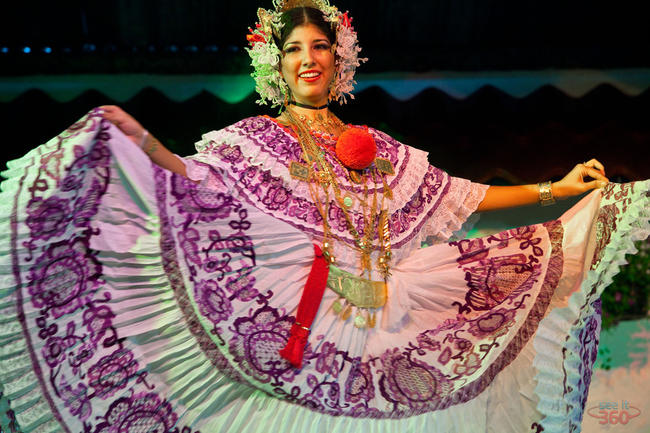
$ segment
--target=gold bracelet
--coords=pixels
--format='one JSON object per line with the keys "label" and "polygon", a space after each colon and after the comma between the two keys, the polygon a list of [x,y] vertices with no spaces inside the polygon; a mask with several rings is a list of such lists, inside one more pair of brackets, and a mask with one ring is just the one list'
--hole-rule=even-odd
{"label": "gold bracelet", "polygon": [[539,201],[542,206],[546,206],[551,205],[555,203],[555,199],[552,192],[552,184],[550,180],[545,182],[538,183],[539,191]]}

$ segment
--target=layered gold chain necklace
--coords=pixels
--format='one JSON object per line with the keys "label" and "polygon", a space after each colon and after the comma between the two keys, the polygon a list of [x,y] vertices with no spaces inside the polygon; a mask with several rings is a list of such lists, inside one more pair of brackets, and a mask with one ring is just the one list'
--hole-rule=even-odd
{"label": "layered gold chain necklace", "polygon": [[[379,243],[379,255],[377,259],[376,268],[386,280],[390,274],[391,249],[389,219],[385,205],[385,198],[392,196],[385,180],[386,173],[373,166],[361,171],[349,170],[340,164],[347,172],[352,182],[363,185],[363,198],[356,196],[363,210],[363,232],[360,234],[350,212],[354,200],[349,195],[343,193],[338,182],[334,169],[326,157],[327,150],[317,144],[312,134],[315,129],[317,134],[326,133],[333,139],[348,127],[329,112],[326,120],[319,114],[314,120],[293,112],[288,106],[285,112],[291,126],[298,138],[302,151],[304,164],[293,161],[290,166],[290,172],[292,176],[308,183],[311,196],[323,220],[323,254],[331,264],[336,264],[336,259],[333,254],[333,240],[345,241],[332,232],[328,218],[330,203],[330,188],[333,193],[335,201],[342,212],[346,222],[347,229],[354,239],[356,249],[360,254],[360,264],[361,276],[370,279],[372,275],[372,266],[371,255],[373,251],[373,242],[376,233]],[[379,203],[376,185],[382,184],[381,204]],[[369,181],[375,185],[370,196],[368,185]],[[321,199],[317,186],[323,191],[324,200]]]}

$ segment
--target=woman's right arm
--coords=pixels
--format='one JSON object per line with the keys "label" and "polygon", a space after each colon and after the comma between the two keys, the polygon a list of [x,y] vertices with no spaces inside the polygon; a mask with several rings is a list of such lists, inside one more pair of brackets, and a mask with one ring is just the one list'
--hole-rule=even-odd
{"label": "woman's right arm", "polygon": [[100,107],[103,111],[103,117],[115,125],[136,145],[141,148],[150,158],[154,163],[161,167],[183,176],[187,178],[186,166],[179,158],[162,145],[162,143],[147,131],[140,123],[118,106],[110,105]]}

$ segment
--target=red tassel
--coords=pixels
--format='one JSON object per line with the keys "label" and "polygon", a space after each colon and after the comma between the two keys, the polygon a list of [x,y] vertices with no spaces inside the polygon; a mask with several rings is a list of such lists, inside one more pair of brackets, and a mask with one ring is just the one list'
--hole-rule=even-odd
{"label": "red tassel", "polygon": [[279,354],[293,366],[298,369],[301,368],[305,347],[308,341],[309,331],[293,323],[290,333],[289,339],[284,349],[280,350]]}
{"label": "red tassel", "polygon": [[315,258],[305,285],[297,311],[296,320],[292,326],[290,332],[290,336],[285,347],[279,351],[280,356],[290,362],[295,368],[301,368],[305,348],[308,340],[309,330],[314,320],[322,299],[327,281],[329,270],[329,266],[321,251],[320,247],[314,244]]}

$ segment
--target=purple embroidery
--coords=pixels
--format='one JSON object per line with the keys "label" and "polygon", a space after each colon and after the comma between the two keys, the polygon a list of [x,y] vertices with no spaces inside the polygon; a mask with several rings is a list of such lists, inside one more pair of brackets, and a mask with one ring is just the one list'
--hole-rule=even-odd
{"label": "purple embroidery", "polygon": [[389,401],[395,403],[395,410],[411,409],[417,412],[433,405],[443,397],[449,394],[453,388],[451,381],[441,372],[433,367],[410,357],[398,349],[393,349],[383,354],[381,358],[383,376],[379,382],[382,395]]}
{"label": "purple embroidery", "polygon": [[351,369],[345,384],[345,401],[353,403],[364,402],[366,404],[375,397],[375,392],[372,373],[369,364],[360,362],[358,358],[352,362]]}
{"label": "purple embroidery", "polygon": [[[258,197],[257,205],[266,213],[271,202],[262,203],[276,184],[269,174],[250,167],[240,173],[240,186],[248,192],[228,198],[230,214],[223,213],[223,223],[206,228],[200,225],[200,208],[193,197],[200,196],[200,187],[172,177],[174,200],[170,204],[168,220],[163,229],[164,237],[161,242],[171,253],[175,237],[181,253],[178,259],[187,267],[191,286],[175,293],[206,356],[230,375],[234,367],[254,385],[273,395],[327,414],[366,417],[384,417],[399,418],[433,410],[439,410],[472,399],[484,390],[497,374],[514,359],[533,333],[547,306],[562,269],[561,239],[562,229],[559,223],[531,227],[472,242],[459,242],[460,262],[471,281],[482,282],[477,287],[492,304],[467,304],[477,314],[451,319],[436,329],[423,331],[414,340],[388,350],[378,358],[361,361],[336,346],[336,342],[311,338],[305,352],[303,369],[297,371],[277,354],[286,343],[293,320],[280,308],[268,304],[272,294],[258,287],[252,272],[256,262],[255,248],[247,233],[253,227],[247,212],[257,212],[252,203],[239,201],[237,197]],[[405,225],[414,223],[418,208],[435,202],[436,194],[418,194],[397,217]],[[428,191],[436,191],[444,187],[444,176],[432,169],[428,176]],[[552,257],[543,276],[539,255],[540,249]],[[168,265],[171,281],[179,280],[173,259]],[[183,299],[187,290],[193,294],[197,308]],[[283,199],[272,201],[288,212],[292,205],[285,206]],[[196,316],[204,319],[196,329]],[[508,331],[509,343],[501,347]],[[226,175],[212,170],[211,176]],[[515,323],[515,314],[523,316]],[[535,285],[537,289],[533,297],[531,290]]]}
{"label": "purple embroidery", "polygon": [[494,310],[478,319],[479,320],[472,321],[468,331],[475,336],[482,337],[490,335],[497,336],[501,335],[507,332],[508,328],[514,323],[515,311],[501,308]]}
{"label": "purple embroidery", "polygon": [[[25,335],[44,395],[57,419],[67,432],[73,424],[70,417],[83,425],[84,432],[112,432],[132,430],[130,426],[150,426],[167,431],[180,431],[174,425],[177,419],[169,404],[151,392],[152,386],[146,383],[147,373],[138,370],[139,365],[132,351],[126,348],[113,325],[116,316],[107,303],[111,298],[109,292],[102,291],[102,266],[90,246],[92,237],[102,234],[93,221],[109,183],[111,155],[107,145],[109,123],[100,119],[97,112],[93,112],[58,137],[56,149],[42,156],[36,167],[40,168],[33,183],[21,186],[31,197],[25,210],[27,217],[25,223],[30,230],[30,237],[23,242],[27,254],[14,253],[16,281],[22,281],[19,266],[27,267],[24,291],[19,293],[17,303]],[[98,399],[112,401],[109,412],[102,417],[92,402]],[[75,136],[87,141],[87,145],[70,147],[66,142]],[[35,309],[26,317],[22,300],[25,296]],[[34,339],[41,339],[42,348],[36,353],[31,344]],[[19,227],[14,220],[12,237],[16,240]],[[126,393],[139,397],[133,401],[121,396]],[[70,158],[74,160],[63,168],[62,162]],[[69,417],[62,416],[60,410],[67,410]],[[55,392],[50,394],[46,382]],[[95,426],[98,419],[106,421]]]}
{"label": "purple embroidery", "polygon": [[283,385],[282,380],[291,381],[295,375],[295,371],[287,361],[280,357],[279,352],[287,343],[292,320],[287,317],[280,317],[277,310],[268,307],[264,307],[255,312],[251,317],[236,319],[234,323],[234,337],[229,343],[231,353],[243,372],[251,376],[257,381],[263,383],[271,382],[275,386]]}
{"label": "purple embroidery", "polygon": [[111,354],[102,358],[88,370],[89,384],[94,390],[95,394],[101,399],[105,399],[114,395],[120,389],[125,388],[130,380],[135,377],[138,368],[138,364],[135,360],[131,351],[124,349],[119,349]]}
{"label": "purple embroidery", "polygon": [[[150,393],[139,393],[129,397],[119,398],[111,404],[105,416],[100,418],[104,421],[98,424],[93,433],[118,433],[135,431],[179,433],[179,429],[174,427],[178,417],[173,411],[171,404],[166,401],[162,401],[156,394]],[[183,432],[187,431],[184,427]]]}
{"label": "purple embroidery", "polygon": [[100,273],[101,267],[95,258],[87,249],[87,241],[73,238],[71,242],[64,241],[52,244],[37,260],[29,275],[30,285],[28,290],[32,298],[33,305],[38,308],[43,308],[51,313],[55,319],[81,308],[86,303],[84,297],[93,295]]}
{"label": "purple embroidery", "polygon": [[339,372],[340,367],[339,363],[336,358],[337,356],[337,351],[336,347],[333,343],[329,342],[324,342],[318,355],[316,359],[315,368],[317,372],[330,374],[337,379]]}
{"label": "purple embroidery", "polygon": [[64,402],[65,407],[67,407],[71,415],[77,417],[81,420],[84,421],[88,419],[92,411],[89,397],[88,396],[88,390],[84,383],[77,384],[76,388],[68,384],[63,379],[59,391]]}
{"label": "purple embroidery", "polygon": [[216,324],[230,317],[233,312],[233,309],[230,301],[226,296],[222,288],[220,288],[214,280],[201,280],[195,287],[195,298],[199,306],[199,310],[201,314],[209,319],[212,323]]}
{"label": "purple embroidery", "polygon": [[[275,217],[319,238],[323,237],[321,217],[315,205],[308,199],[292,194],[281,178],[273,176],[262,167],[251,164],[244,158],[240,147],[226,143],[210,142],[202,152],[211,153],[221,159],[225,167],[223,174],[230,177],[241,194],[250,203]],[[441,170],[430,167],[420,186],[409,203],[391,215],[391,229],[394,247],[398,248],[410,241],[421,230],[427,219],[431,218],[442,201],[450,182],[449,176]],[[276,163],[288,167],[290,162],[301,160],[301,151],[292,135],[273,121],[263,117],[254,117],[238,122],[225,130],[243,137],[261,153],[265,154]],[[398,174],[389,180],[391,188],[397,188],[410,159],[410,150],[385,134],[370,129],[376,139],[378,147],[378,156],[391,160]],[[333,198],[329,205],[329,220],[338,237],[349,244],[354,244],[354,239],[349,235],[345,217]],[[363,234],[363,214],[353,209],[351,217],[358,231]],[[339,187],[344,191],[351,191],[358,194],[363,192],[363,186],[344,181]],[[348,177],[331,154],[326,155],[341,180]],[[383,190],[383,185],[379,177],[376,184],[369,183],[369,192]],[[400,148],[405,152],[401,161],[398,157]]]}
{"label": "purple embroidery", "polygon": [[[538,281],[541,271],[541,265],[538,257],[543,255],[543,250],[539,245],[543,239],[534,236],[536,229],[532,226],[514,229],[491,236],[486,239],[465,240],[451,243],[459,248],[460,255],[458,263],[466,273],[465,278],[470,289],[467,294],[465,303],[453,302],[452,305],[457,306],[460,313],[489,310],[531,288],[534,283]],[[506,248],[512,240],[518,243],[519,249],[523,253],[488,257],[490,244],[499,249]]]}
{"label": "purple embroidery", "polygon": [[27,207],[28,216],[26,222],[27,225],[30,229],[32,238],[47,240],[53,237],[59,236],[65,232],[70,214],[70,212],[68,200],[55,197],[50,197],[44,200],[38,196],[30,201]]}

